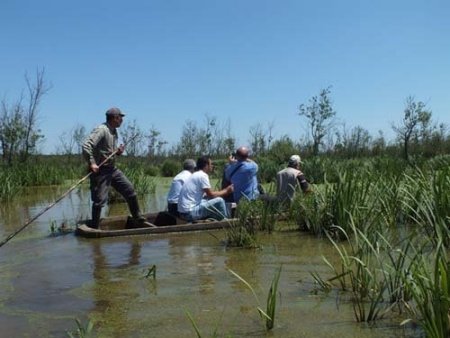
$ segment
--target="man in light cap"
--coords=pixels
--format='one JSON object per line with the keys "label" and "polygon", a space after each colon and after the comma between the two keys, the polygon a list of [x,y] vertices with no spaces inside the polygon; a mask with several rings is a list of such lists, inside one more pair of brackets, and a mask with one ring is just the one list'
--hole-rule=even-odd
{"label": "man in light cap", "polygon": [[[106,110],[106,122],[95,128],[87,138],[82,147],[83,156],[88,163],[89,169],[92,173],[90,176],[90,184],[92,204],[92,213],[91,228],[99,228],[102,207],[107,203],[109,190],[111,186],[117,190],[126,200],[134,221],[134,226],[145,226],[146,219],[141,214],[135,190],[131,183],[121,171],[114,166],[115,157],[122,154],[124,150],[124,145],[117,146],[118,140],[118,134],[117,129],[122,125],[124,115],[119,108],[114,107]],[[111,154],[115,154],[100,166],[99,165],[108,158]]]}
{"label": "man in light cap", "polygon": [[278,201],[284,204],[290,204],[294,198],[296,192],[300,188],[304,193],[309,192],[309,185],[304,175],[300,170],[301,159],[299,155],[292,155],[289,160],[287,168],[284,169],[278,172],[276,178],[277,193],[277,197]]}
{"label": "man in light cap", "polygon": [[174,214],[172,215],[178,216],[178,201],[181,189],[185,181],[191,176],[195,169],[196,165],[195,161],[192,159],[186,159],[183,164],[183,170],[175,176],[171,184],[167,199],[168,205],[168,209],[169,213]]}

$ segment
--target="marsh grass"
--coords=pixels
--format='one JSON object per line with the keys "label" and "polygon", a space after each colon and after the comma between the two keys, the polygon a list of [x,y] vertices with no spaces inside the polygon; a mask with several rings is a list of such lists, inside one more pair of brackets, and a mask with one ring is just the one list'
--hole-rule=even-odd
{"label": "marsh grass", "polygon": [[[123,172],[133,185],[136,193],[139,196],[143,196],[149,194],[154,194],[156,190],[157,183],[156,179],[152,176],[146,175],[143,168],[136,167],[132,167],[123,169]],[[110,202],[122,201],[123,197],[114,189],[110,189],[109,198]]]}
{"label": "marsh grass", "polygon": [[20,181],[17,176],[12,172],[8,170],[2,169],[0,171],[0,180],[3,184],[0,184],[0,201],[5,202],[10,201],[17,195],[21,193],[22,189],[22,185]]}
{"label": "marsh grass", "polygon": [[79,338],[83,338],[94,337],[94,333],[93,331],[94,327],[94,323],[91,319],[85,324],[83,325],[79,319],[75,319],[77,327],[78,328],[74,331],[68,331],[67,333],[68,337],[73,338],[77,337]]}
{"label": "marsh grass", "polygon": [[[184,309],[185,313],[189,320],[197,336],[197,338],[202,338],[203,336],[201,333],[200,329],[196,322],[188,310]],[[225,337],[231,337],[231,335],[220,335],[219,330],[223,317],[223,313],[222,315],[217,322],[215,326],[213,331],[208,337],[214,338],[222,336]]]}
{"label": "marsh grass", "polygon": [[229,268],[228,271],[241,281],[252,293],[257,303],[257,310],[261,318],[265,319],[266,328],[269,332],[274,326],[275,321],[276,305],[278,289],[278,285],[279,279],[281,274],[282,266],[280,265],[273,278],[271,284],[267,297],[266,306],[265,312],[261,307],[259,299],[253,287],[243,278],[238,274]]}
{"label": "marsh grass", "polygon": [[227,235],[227,239],[226,241],[228,246],[237,247],[253,248],[258,246],[256,237],[259,227],[258,212],[258,208],[256,204],[250,201],[241,201],[238,205],[236,211],[236,220],[231,221],[230,227],[226,231]]}
{"label": "marsh grass", "polygon": [[427,337],[436,338],[450,337],[450,263],[447,256],[448,254],[442,242],[441,241],[429,260],[426,255],[419,256],[415,263],[417,267],[413,274],[405,276],[405,281],[415,302],[409,308],[411,312],[421,324],[425,332]]}
{"label": "marsh grass", "polygon": [[151,267],[147,268],[147,272],[146,273],[145,278],[148,278],[152,277],[153,280],[157,279],[156,278],[156,265],[152,265]]}

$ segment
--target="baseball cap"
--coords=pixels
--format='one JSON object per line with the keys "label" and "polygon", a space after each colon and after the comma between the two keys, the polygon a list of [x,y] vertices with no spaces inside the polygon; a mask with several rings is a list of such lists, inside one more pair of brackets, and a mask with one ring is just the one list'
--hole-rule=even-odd
{"label": "baseball cap", "polygon": [[120,109],[116,107],[113,107],[111,108],[106,111],[106,115],[108,116],[112,116],[116,115],[125,116]]}
{"label": "baseball cap", "polygon": [[301,157],[298,155],[292,155],[289,159],[289,163],[287,164],[292,165],[302,164],[303,162],[301,161]]}

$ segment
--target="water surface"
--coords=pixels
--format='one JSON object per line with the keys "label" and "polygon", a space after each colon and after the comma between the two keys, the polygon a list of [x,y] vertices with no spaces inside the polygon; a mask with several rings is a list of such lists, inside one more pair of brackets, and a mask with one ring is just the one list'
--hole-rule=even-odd
{"label": "water surface", "polygon": [[[47,212],[9,243],[0,248],[0,337],[67,337],[66,331],[77,328],[74,319],[78,317],[84,325],[91,319],[95,324],[95,333],[101,337],[196,337],[195,332],[186,313],[192,316],[204,337],[212,336],[215,331],[221,336],[252,337],[419,337],[420,332],[411,328],[404,329],[399,326],[400,319],[383,320],[371,327],[355,322],[351,304],[346,297],[333,292],[327,295],[316,292],[310,271],[329,272],[321,259],[322,254],[333,260],[336,255],[328,242],[297,231],[289,230],[260,236],[261,250],[228,249],[222,244],[226,234],[221,231],[100,239],[84,239],[69,235],[50,237],[50,223],[60,224],[64,222],[72,224],[77,220],[88,217],[90,208],[89,192],[84,188],[76,191]],[[63,187],[32,189],[20,202],[1,207],[0,234],[3,238],[51,203],[65,191]],[[279,299],[274,329],[268,333],[255,308],[259,305],[264,308],[271,281],[280,264],[282,269],[279,285]],[[164,208],[164,191],[158,191],[155,196],[149,196],[142,204],[145,211],[154,211]],[[107,215],[126,213],[126,204],[120,203],[104,211]],[[252,285],[258,296],[258,301],[246,286],[230,273],[230,268]],[[151,266],[156,266],[156,278],[146,277]]]}

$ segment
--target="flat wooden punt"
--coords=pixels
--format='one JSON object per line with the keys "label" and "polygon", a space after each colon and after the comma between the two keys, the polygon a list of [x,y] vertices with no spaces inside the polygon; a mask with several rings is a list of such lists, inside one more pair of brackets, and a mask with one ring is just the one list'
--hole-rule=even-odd
{"label": "flat wooden punt", "polygon": [[75,233],[78,236],[89,238],[96,238],[122,236],[169,233],[176,232],[197,231],[229,228],[235,219],[228,219],[219,221],[209,220],[201,220],[196,222],[190,223],[178,217],[176,217],[166,212],[159,212],[144,215],[148,224],[144,227],[135,227],[129,216],[118,216],[105,218],[101,220],[99,228],[96,229],[89,227],[90,221],[83,221],[78,223]]}

